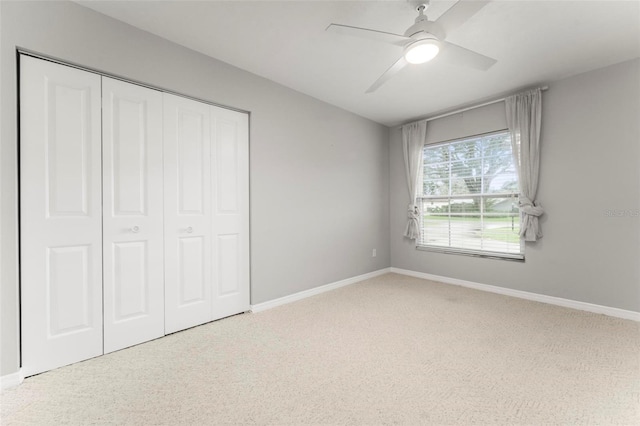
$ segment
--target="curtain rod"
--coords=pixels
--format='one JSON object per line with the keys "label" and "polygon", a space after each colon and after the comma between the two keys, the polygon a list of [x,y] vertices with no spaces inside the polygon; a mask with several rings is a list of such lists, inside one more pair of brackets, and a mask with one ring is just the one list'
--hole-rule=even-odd
{"label": "curtain rod", "polygon": [[[416,122],[427,122],[438,119],[453,115],[482,107],[494,104],[500,102],[505,101],[506,97],[501,98],[479,104],[467,107],[446,113],[431,117],[415,121]],[[549,86],[544,86],[540,88],[543,92],[544,91],[548,90]],[[402,126],[410,123],[406,123],[397,127],[402,129]]]}

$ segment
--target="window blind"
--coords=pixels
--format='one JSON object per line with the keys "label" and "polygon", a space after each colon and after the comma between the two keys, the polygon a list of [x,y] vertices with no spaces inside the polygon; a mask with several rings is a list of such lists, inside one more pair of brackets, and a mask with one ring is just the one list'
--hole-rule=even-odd
{"label": "window blind", "polygon": [[523,250],[519,235],[520,219],[518,208],[518,179],[512,152],[509,132],[502,131],[494,133],[466,138],[444,143],[426,145],[423,151],[424,168],[422,196],[419,200],[421,207],[421,234],[418,245],[422,247],[496,256],[522,258]]}

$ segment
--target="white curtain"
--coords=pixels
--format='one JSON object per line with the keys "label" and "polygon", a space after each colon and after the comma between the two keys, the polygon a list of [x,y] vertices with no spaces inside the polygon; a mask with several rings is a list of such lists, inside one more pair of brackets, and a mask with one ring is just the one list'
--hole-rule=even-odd
{"label": "white curtain", "polygon": [[505,99],[507,124],[511,135],[511,140],[515,163],[518,171],[520,190],[519,204],[522,221],[519,235],[526,241],[535,241],[543,236],[538,219],[545,212],[536,199],[539,176],[540,147],[541,109],[541,89],[535,89],[509,97]]}
{"label": "white curtain", "polygon": [[402,137],[405,169],[406,173],[406,178],[410,201],[408,208],[408,222],[405,231],[404,236],[414,240],[420,237],[419,220],[420,208],[416,203],[416,199],[422,187],[423,149],[425,142],[426,131],[427,125],[426,121],[407,124],[402,127]]}

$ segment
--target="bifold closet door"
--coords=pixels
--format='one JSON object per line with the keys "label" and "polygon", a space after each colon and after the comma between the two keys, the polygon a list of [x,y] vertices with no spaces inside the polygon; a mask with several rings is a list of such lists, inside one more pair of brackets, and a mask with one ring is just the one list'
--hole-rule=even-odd
{"label": "bifold closet door", "polygon": [[218,319],[250,310],[249,217],[249,165],[248,114],[211,106],[212,162],[211,170],[213,199],[212,204],[212,229],[213,233],[212,252],[212,266],[213,292],[212,319]]}
{"label": "bifold closet door", "polygon": [[21,55],[20,62],[20,239],[22,362],[24,374],[27,376],[103,354],[102,293],[101,154],[100,75]]}
{"label": "bifold closet door", "polygon": [[104,77],[102,83],[103,135],[102,139],[103,155],[103,243],[104,269],[104,353],[110,352],[160,337],[164,335],[163,209],[163,169],[162,94],[158,91]]}
{"label": "bifold closet door", "polygon": [[163,97],[164,115],[165,240],[165,330],[167,334],[207,322],[211,320],[211,231],[210,118],[209,105],[165,93]]}

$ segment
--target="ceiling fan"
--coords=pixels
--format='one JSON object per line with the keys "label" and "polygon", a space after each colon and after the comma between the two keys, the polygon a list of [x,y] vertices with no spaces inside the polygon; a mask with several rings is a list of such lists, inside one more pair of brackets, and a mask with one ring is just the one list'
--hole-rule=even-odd
{"label": "ceiling fan", "polygon": [[364,37],[404,47],[402,56],[373,83],[365,93],[372,93],[403,68],[410,64],[419,64],[427,62],[438,56],[440,60],[485,71],[495,64],[497,60],[446,41],[447,35],[459,27],[490,1],[480,1],[460,0],[435,21],[430,21],[424,13],[430,4],[430,0],[417,2],[418,17],[415,19],[415,23],[407,29],[403,35],[370,29],[332,23],[327,27],[326,31],[355,36]]}

